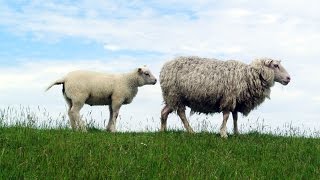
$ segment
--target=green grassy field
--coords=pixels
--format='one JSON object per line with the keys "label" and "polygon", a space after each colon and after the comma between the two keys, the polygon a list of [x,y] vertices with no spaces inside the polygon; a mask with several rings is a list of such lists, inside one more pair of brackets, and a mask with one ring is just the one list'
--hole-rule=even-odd
{"label": "green grassy field", "polygon": [[149,133],[108,133],[94,129],[86,133],[75,132],[68,129],[45,130],[14,126],[16,127],[0,127],[0,179],[24,178],[29,179],[72,179],[76,178],[87,179],[105,178],[126,179],[232,179],[318,179],[320,175],[320,139],[316,138],[290,137],[284,137],[255,133],[251,133],[238,136],[232,136],[227,139],[222,139],[216,134],[204,133],[190,134],[183,132]]}

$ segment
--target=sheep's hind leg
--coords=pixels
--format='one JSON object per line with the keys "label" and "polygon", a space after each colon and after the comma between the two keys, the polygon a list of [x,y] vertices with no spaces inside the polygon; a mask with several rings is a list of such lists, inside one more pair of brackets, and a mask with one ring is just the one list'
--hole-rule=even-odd
{"label": "sheep's hind leg", "polygon": [[116,120],[118,116],[120,108],[122,104],[123,103],[118,102],[114,103],[113,101],[111,106],[110,104],[110,106],[112,108],[109,108],[110,112],[110,117],[106,130],[112,132],[116,132]]}
{"label": "sheep's hind leg", "polygon": [[80,130],[84,132],[86,132],[86,129],[85,124],[80,118],[80,111],[84,104],[85,103],[77,102],[72,102],[72,106],[68,112],[69,117],[72,125],[73,122],[75,124],[72,126],[75,126],[75,130]]}
{"label": "sheep's hind leg", "polygon": [[234,112],[232,112],[233,119],[234,129],[234,133],[235,135],[239,135],[238,125],[237,122],[238,118],[238,114],[235,110]]}
{"label": "sheep's hind leg", "polygon": [[224,111],[223,114],[223,121],[220,129],[220,133],[221,137],[226,138],[228,137],[227,132],[227,126],[226,128],[227,121],[229,117],[230,112],[228,111]]}
{"label": "sheep's hind leg", "polygon": [[162,110],[161,113],[161,127],[160,131],[166,131],[167,129],[167,120],[168,116],[173,110],[166,105]]}
{"label": "sheep's hind leg", "polygon": [[194,132],[189,123],[186,117],[185,111],[185,107],[181,107],[183,108],[178,108],[177,112],[180,118],[183,123],[184,126],[189,133],[194,133]]}

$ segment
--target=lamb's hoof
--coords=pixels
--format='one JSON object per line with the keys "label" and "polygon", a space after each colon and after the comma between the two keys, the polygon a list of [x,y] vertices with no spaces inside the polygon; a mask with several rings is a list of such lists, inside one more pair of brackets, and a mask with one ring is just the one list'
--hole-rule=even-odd
{"label": "lamb's hoof", "polygon": [[79,132],[87,132],[87,129],[84,127],[77,127],[76,129],[72,129]]}

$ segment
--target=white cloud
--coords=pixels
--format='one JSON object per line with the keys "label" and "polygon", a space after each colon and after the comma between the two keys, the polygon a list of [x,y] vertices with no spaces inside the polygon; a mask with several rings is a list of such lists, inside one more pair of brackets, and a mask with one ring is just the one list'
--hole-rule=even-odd
{"label": "white cloud", "polygon": [[311,99],[316,102],[318,104],[320,104],[320,96],[316,96]]}
{"label": "white cloud", "polygon": [[284,86],[277,84],[272,88],[271,95],[271,99],[279,99],[279,101],[285,101],[289,102],[290,101],[294,101],[301,98],[305,97],[305,95],[303,91],[299,89],[295,89],[289,86],[291,85],[290,83],[286,86]]}
{"label": "white cloud", "polygon": [[42,63],[29,61],[24,63],[18,64],[13,68],[0,68],[0,90],[6,90],[24,88],[44,88],[52,81],[59,78],[69,72],[74,70],[83,69],[99,71],[114,72],[123,72],[128,71],[136,67],[132,61],[117,59],[113,61],[91,60],[80,60],[72,62],[68,61],[67,62],[54,60],[46,61]]}
{"label": "white cloud", "polygon": [[262,15],[261,18],[261,22],[266,24],[270,24],[275,23],[279,21],[279,17],[277,15],[269,14],[265,14],[267,15]]}
{"label": "white cloud", "polygon": [[253,12],[250,11],[245,9],[241,9],[237,8],[239,9],[230,9],[225,12],[226,15],[229,16],[231,17],[229,18],[243,18],[247,17],[254,14],[253,13]]}
{"label": "white cloud", "polygon": [[[102,43],[107,42],[105,48],[112,50],[126,49],[137,50],[146,50],[167,53],[187,53],[192,51],[205,55],[217,55],[213,51],[222,49],[222,53],[226,54],[247,56],[246,53],[255,56],[263,56],[269,54],[278,56],[282,52],[300,54],[314,54],[318,52],[310,45],[319,42],[319,31],[320,25],[316,23],[320,15],[301,9],[306,5],[294,2],[287,7],[287,3],[279,3],[275,1],[267,1],[260,4],[233,1],[216,4],[209,1],[197,2],[184,2],[176,1],[177,7],[177,12],[182,11],[185,16],[163,13],[157,7],[166,8],[167,1],[146,3],[138,1],[127,4],[113,1],[106,3],[99,1],[81,2],[75,6],[73,5],[49,3],[49,5],[43,5],[34,1],[20,13],[5,7],[0,23],[12,28],[20,33],[32,33],[43,40],[68,36],[90,39]],[[227,47],[237,47],[237,51],[223,51]],[[188,13],[193,13],[198,18],[188,19]],[[135,11],[131,6],[140,8]],[[315,5],[315,1],[311,1],[311,5]],[[179,6],[184,7],[179,10]]]}
{"label": "white cloud", "polygon": [[121,49],[119,46],[110,44],[106,44],[103,46],[106,50],[117,51]]}

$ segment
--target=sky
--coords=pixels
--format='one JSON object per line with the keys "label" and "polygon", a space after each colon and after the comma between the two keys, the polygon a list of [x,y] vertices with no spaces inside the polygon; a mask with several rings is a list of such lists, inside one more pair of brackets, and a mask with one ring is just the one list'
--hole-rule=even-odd
{"label": "sky", "polygon": [[[43,108],[54,118],[66,112],[66,105],[61,93],[61,86],[56,86],[47,92],[43,91],[51,82],[76,69],[83,69],[106,72],[123,73],[146,64],[157,78],[161,68],[165,62],[181,55],[192,55],[227,60],[232,59],[250,63],[254,58],[267,57],[280,60],[291,76],[292,81],[286,87],[276,83],[271,92],[271,100],[267,99],[263,104],[246,117],[240,117],[239,122],[243,132],[260,124],[275,132],[290,128],[296,128],[307,133],[320,131],[319,116],[320,96],[319,92],[320,84],[320,55],[319,51],[320,43],[320,1],[314,0],[305,1],[301,0],[264,0],[260,1],[232,0],[221,1],[211,0],[171,0],[153,1],[133,0],[129,1],[103,0],[62,1],[58,0],[24,0],[8,1],[0,0],[0,107],[28,107],[32,109]],[[157,131],[160,127],[160,112],[163,105],[160,84],[140,87],[138,94],[132,103],[121,108],[117,127],[118,131],[141,131],[148,130]],[[188,116],[191,126],[198,131],[217,132],[222,121],[222,114],[215,114],[210,116],[198,115]],[[93,119],[97,126],[103,129],[108,118],[108,108],[85,106],[81,112],[86,120]],[[169,129],[184,129],[176,114],[171,114],[168,120]],[[232,132],[232,119],[228,120],[228,131]],[[49,120],[44,117],[40,121],[45,122]]]}

